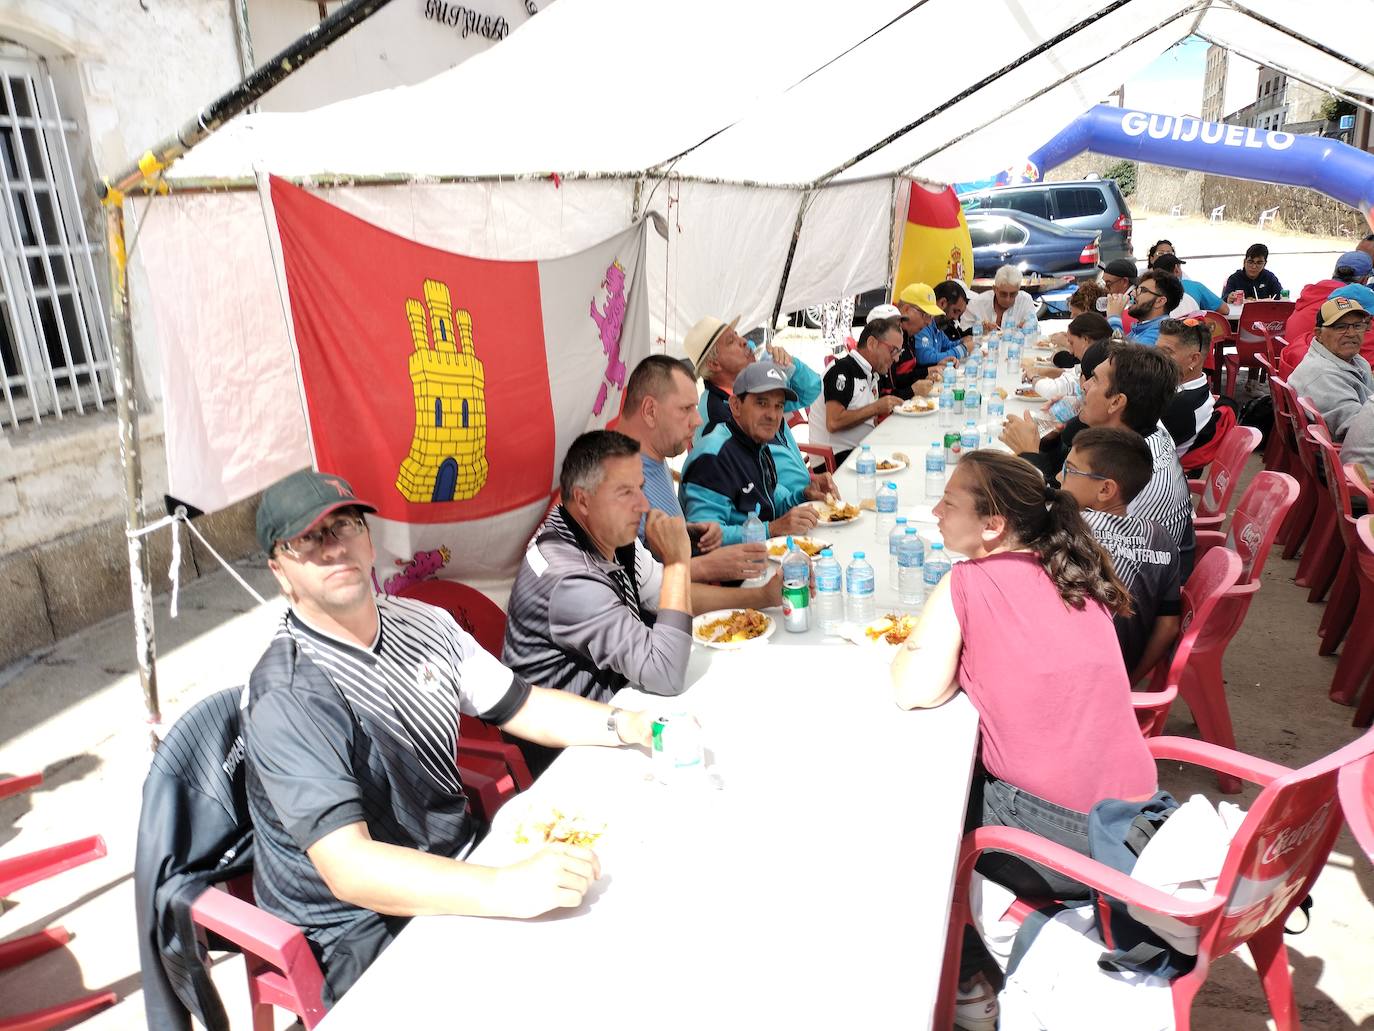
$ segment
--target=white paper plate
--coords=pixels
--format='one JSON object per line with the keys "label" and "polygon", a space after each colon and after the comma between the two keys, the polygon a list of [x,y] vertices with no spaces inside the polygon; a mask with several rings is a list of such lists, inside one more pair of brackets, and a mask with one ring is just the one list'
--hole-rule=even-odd
{"label": "white paper plate", "polygon": [[821,519],[817,524],[818,527],[830,527],[841,526],[858,521],[864,514],[862,509],[858,514],[847,519],[837,519],[827,520]]}
{"label": "white paper plate", "polygon": [[769,625],[760,636],[749,641],[737,642],[709,642],[697,637],[697,630],[703,625],[717,619],[728,617],[739,609],[722,609],[702,614],[694,618],[692,624],[693,641],[696,645],[717,650],[733,650],[765,644],[775,631],[777,626],[776,619],[766,613],[763,614]]}
{"label": "white paper plate", "polygon": [[[894,457],[878,460],[880,467],[876,471],[879,477],[903,471],[908,468],[908,463]],[[881,467],[883,461],[891,462],[896,467],[885,469]]]}
{"label": "white paper plate", "polygon": [[[777,536],[768,539],[766,545],[769,550],[768,560],[781,565],[786,553],[777,556],[772,553],[773,547],[786,547],[787,536]],[[831,543],[809,535],[798,538],[794,534],[793,538],[794,542],[806,540],[818,545],[822,548],[832,547]],[[815,557],[810,557],[813,562]]]}
{"label": "white paper plate", "polygon": [[892,410],[892,414],[903,417],[924,417],[938,414],[938,407],[932,409],[917,411],[908,411],[899,407]]}

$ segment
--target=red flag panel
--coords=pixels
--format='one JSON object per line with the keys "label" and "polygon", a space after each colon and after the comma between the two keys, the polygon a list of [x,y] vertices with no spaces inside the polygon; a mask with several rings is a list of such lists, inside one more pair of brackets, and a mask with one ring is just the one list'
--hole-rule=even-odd
{"label": "red flag panel", "polygon": [[385,518],[412,523],[441,523],[482,519],[550,497],[555,441],[537,263],[481,260],[427,247],[382,230],[274,176],[271,182],[316,467],[343,475]]}

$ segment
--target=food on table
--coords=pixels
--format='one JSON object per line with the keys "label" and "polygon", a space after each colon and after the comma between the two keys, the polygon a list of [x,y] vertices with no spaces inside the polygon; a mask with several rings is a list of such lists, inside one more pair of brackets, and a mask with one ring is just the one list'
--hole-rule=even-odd
{"label": "food on table", "polygon": [[876,471],[889,471],[898,470],[904,468],[906,463],[897,461],[890,459],[882,459],[876,463]]}
{"label": "food on table", "polygon": [[1008,396],[1008,391],[1006,387],[1002,386],[995,387],[995,392],[1001,400],[1005,400]]}
{"label": "food on table", "polygon": [[819,522],[840,522],[850,520],[857,517],[861,511],[857,506],[841,501],[818,503]]}
{"label": "food on table", "polygon": [[1023,398],[1038,398],[1039,396],[1031,385],[1023,385],[1016,388],[1016,396]]}
{"label": "food on table", "polygon": [[908,413],[914,413],[935,411],[938,406],[938,402],[932,399],[923,397],[915,397],[898,406],[900,411]]}
{"label": "food on table", "polygon": [[563,843],[586,848],[592,847],[605,830],[605,824],[593,825],[580,816],[569,816],[554,807],[547,818],[541,821],[527,820],[518,825],[514,835],[514,843],[527,844],[532,841],[540,844]]}
{"label": "food on table", "polygon": [[767,632],[771,622],[769,617],[754,609],[734,610],[730,615],[712,620],[700,626],[696,631],[697,638],[707,643],[728,643],[743,642],[755,639]]}
{"label": "food on table", "polygon": [[904,643],[916,626],[917,618],[911,615],[889,613],[880,619],[868,625],[864,631],[868,639],[875,642],[881,639],[892,646]]}
{"label": "food on table", "polygon": [[[829,544],[807,537],[794,537],[793,541],[800,549],[810,557],[815,557]],[[768,551],[771,557],[779,558],[787,553],[786,542],[770,545]]]}

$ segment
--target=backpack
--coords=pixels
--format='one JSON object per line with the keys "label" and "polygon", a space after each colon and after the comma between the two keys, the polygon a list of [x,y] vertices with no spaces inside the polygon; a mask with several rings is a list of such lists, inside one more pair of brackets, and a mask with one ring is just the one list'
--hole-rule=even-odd
{"label": "backpack", "polygon": [[1266,394],[1251,400],[1241,409],[1239,422],[1243,426],[1254,427],[1261,431],[1262,437],[1258,450],[1262,452],[1267,444],[1269,436],[1273,429],[1275,416],[1272,397]]}
{"label": "backpack", "polygon": [[[134,871],[139,948],[147,1022],[150,1029],[191,1029],[191,1013],[210,1031],[229,1031],[229,1020],[204,963],[190,908],[208,887],[252,871],[253,834],[247,806],[244,746],[240,723],[241,688],[230,688],[203,699],[176,722],[156,751],[144,785]],[[212,933],[207,940],[212,950],[237,950]]]}

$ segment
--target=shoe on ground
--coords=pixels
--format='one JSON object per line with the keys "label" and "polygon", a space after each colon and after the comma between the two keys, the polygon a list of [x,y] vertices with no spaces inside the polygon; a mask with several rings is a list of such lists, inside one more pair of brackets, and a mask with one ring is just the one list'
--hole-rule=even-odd
{"label": "shoe on ground", "polygon": [[999,1009],[996,992],[984,973],[978,972],[965,986],[961,985],[957,990],[954,1020],[954,1026],[965,1031],[996,1031]]}

